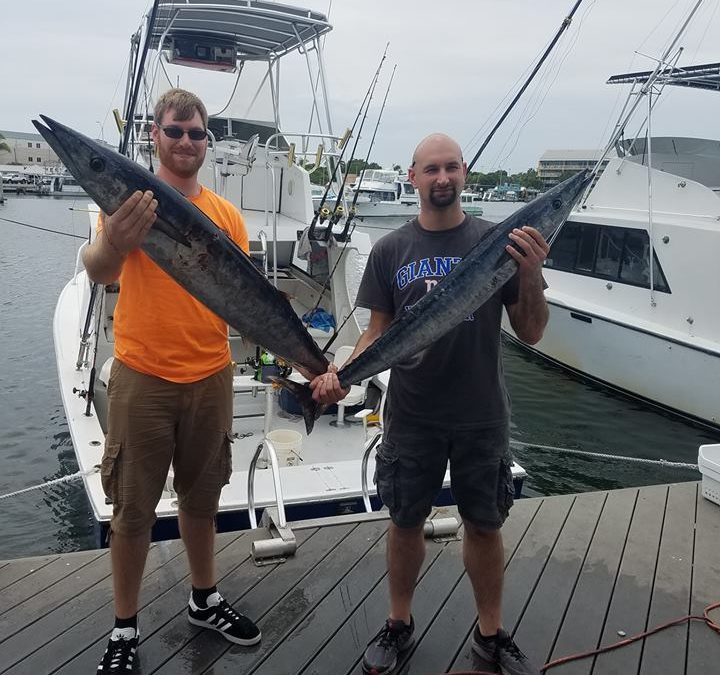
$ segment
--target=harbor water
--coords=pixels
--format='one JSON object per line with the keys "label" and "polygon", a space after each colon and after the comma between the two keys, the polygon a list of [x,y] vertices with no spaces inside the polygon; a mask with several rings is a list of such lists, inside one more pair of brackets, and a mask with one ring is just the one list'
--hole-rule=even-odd
{"label": "harbor water", "polygon": [[[0,230],[3,242],[0,252],[0,352],[0,496],[78,471],[58,388],[52,338],[52,320],[57,296],[74,271],[78,245],[89,229],[85,201],[7,195],[6,203],[0,206]],[[564,453],[559,448],[597,453],[695,463],[699,444],[720,441],[720,435],[634,400],[584,381],[506,342],[504,352],[506,376],[513,406],[512,423],[513,452],[529,475],[525,490],[530,494],[555,494],[700,479],[697,471]],[[0,500],[0,559],[78,550],[93,547],[93,522],[81,480],[74,480]],[[485,218],[500,221],[518,205],[502,203],[486,203]],[[399,224],[391,222],[360,223],[375,240]],[[26,227],[18,223],[60,231],[63,235]]]}

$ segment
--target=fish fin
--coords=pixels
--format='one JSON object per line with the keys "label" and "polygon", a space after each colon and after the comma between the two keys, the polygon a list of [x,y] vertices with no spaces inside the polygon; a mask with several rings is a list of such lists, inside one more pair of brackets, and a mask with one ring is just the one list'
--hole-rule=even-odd
{"label": "fish fin", "polygon": [[191,244],[187,237],[166,221],[160,217],[157,217],[152,227],[161,232],[176,242],[188,248],[191,248]]}
{"label": "fish fin", "polygon": [[323,412],[327,406],[316,402],[312,397],[312,391],[307,383],[299,383],[285,378],[273,377],[272,381],[291,393],[295,396],[302,409],[305,424],[308,435],[312,432],[315,422]]}

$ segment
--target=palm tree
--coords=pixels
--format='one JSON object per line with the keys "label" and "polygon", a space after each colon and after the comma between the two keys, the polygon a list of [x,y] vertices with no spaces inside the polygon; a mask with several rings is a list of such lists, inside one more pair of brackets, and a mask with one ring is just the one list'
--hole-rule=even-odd
{"label": "palm tree", "polygon": [[0,152],[5,152],[3,151],[11,152],[11,148],[10,147],[7,143],[3,142],[4,137],[1,133],[0,136]]}

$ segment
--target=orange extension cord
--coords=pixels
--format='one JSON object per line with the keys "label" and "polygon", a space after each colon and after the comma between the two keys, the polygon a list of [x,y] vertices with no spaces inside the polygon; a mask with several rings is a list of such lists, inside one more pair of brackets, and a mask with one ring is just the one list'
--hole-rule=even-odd
{"label": "orange extension cord", "polygon": [[[598,649],[579,653],[556,659],[544,665],[540,670],[545,671],[562,664],[607,652],[623,647],[670,627],[691,621],[702,621],[712,630],[720,635],[720,625],[711,619],[709,613],[720,607],[720,601],[707,606],[704,610],[703,616],[690,615],[667,622],[645,632],[630,637]],[[486,671],[451,671],[442,675],[497,675],[497,673],[490,673]]]}

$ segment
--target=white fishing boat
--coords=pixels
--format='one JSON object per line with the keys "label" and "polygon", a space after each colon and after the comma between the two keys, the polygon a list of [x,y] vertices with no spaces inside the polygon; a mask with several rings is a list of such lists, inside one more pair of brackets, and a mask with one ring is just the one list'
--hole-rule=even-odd
{"label": "white fishing boat", "polygon": [[463,190],[460,196],[462,209],[466,213],[478,217],[483,216],[483,209],[482,204],[483,198],[481,194],[467,190]]}
{"label": "white fishing boat", "polygon": [[[371,246],[367,234],[344,231],[342,220],[326,242],[322,227],[299,258],[299,237],[314,218],[309,174],[316,168],[299,161],[319,156],[314,147],[324,145],[324,159],[339,160],[338,138],[333,131],[322,62],[324,37],[332,28],[322,13],[259,0],[212,2],[193,0],[182,3],[160,2],[156,21],[148,20],[132,43],[130,63],[140,63],[139,48],[147,40],[153,56],[146,60],[159,66],[158,53],[165,53],[170,67],[184,65],[243,73],[248,63],[264,64],[274,109],[270,121],[214,117],[208,122],[213,138],[199,179],[240,207],[249,231],[251,254],[273,284],[286,293],[300,317],[320,306],[334,321],[336,328],[328,332],[312,325],[308,329],[321,347],[334,338],[330,352],[340,364],[363,330],[353,309],[355,294]],[[294,541],[288,522],[304,518],[335,515],[380,507],[369,487],[374,467],[373,449],[380,433],[386,375],[354,387],[333,413],[322,416],[309,437],[290,400],[261,377],[272,365],[259,348],[231,331],[230,340],[236,368],[233,467],[230,483],[223,489],[217,522],[220,531],[253,527],[260,512],[275,523],[278,535],[257,556],[293,553]],[[117,283],[104,288],[91,285],[81,266],[79,251],[75,273],[60,295],[54,316],[54,335],[61,393],[74,447],[98,530],[98,543],[103,543],[112,510],[102,490],[98,468],[102,456],[106,426],[108,373],[113,355],[113,313],[119,289]],[[307,59],[309,109],[326,111],[322,123],[316,115],[317,132],[287,130],[280,121],[279,61],[288,58]],[[157,509],[156,539],[177,536],[177,503],[170,476]],[[133,120],[129,148],[135,148],[138,161],[149,161],[147,130],[150,120],[130,114],[125,116]],[[518,494],[525,474],[517,464],[513,469]],[[448,473],[439,503],[450,502]],[[136,72],[137,81],[156,81],[152,72],[145,78]]]}
{"label": "white fishing boat", "polygon": [[[720,87],[720,65],[716,63],[679,68],[663,59],[656,72],[637,72],[611,77],[610,83],[632,83],[627,106],[629,113],[620,119],[612,142],[621,156],[611,159],[594,187],[564,225],[551,247],[544,272],[548,287],[545,294],[550,308],[550,320],[543,339],[531,349],[567,368],[635,396],[715,427],[720,427],[720,400],[716,392],[720,374],[720,314],[715,310],[720,278],[716,257],[720,247],[720,141],[694,138],[652,136],[653,106],[665,86],[705,89],[717,92]],[[619,141],[632,113],[632,102],[643,99],[647,133],[633,141]],[[512,336],[509,324],[504,328]]]}
{"label": "white fishing boat", "polygon": [[87,194],[85,190],[73,176],[68,172],[64,172],[60,177],[60,181],[59,190],[55,193],[62,196],[66,196],[75,198],[87,196]]}
{"label": "white fishing boat", "polygon": [[356,195],[355,207],[358,217],[363,219],[370,218],[404,218],[408,220],[418,215],[419,211],[419,200],[414,187],[407,177],[394,170],[382,169],[364,169],[353,184],[349,186],[354,200]]}

